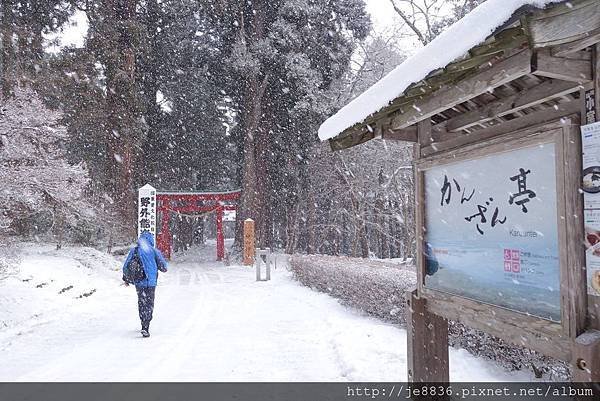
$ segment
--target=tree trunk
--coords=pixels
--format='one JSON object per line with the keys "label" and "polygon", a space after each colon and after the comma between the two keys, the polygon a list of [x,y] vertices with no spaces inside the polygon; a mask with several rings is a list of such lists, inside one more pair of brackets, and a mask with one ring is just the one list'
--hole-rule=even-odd
{"label": "tree trunk", "polygon": [[12,86],[14,77],[12,75],[13,72],[11,66],[14,61],[14,52],[12,46],[12,37],[13,29],[12,13],[9,0],[2,0],[1,9],[0,32],[2,36],[1,45],[2,46],[0,55],[1,57],[0,62],[1,66],[0,77],[2,94],[5,99],[11,95],[12,91]]}
{"label": "tree trunk", "polygon": [[[144,115],[147,126],[147,140],[145,144],[148,152],[156,153],[155,147],[159,144],[161,116],[161,110],[159,104],[157,104],[157,93],[159,90],[159,82],[158,77],[160,73],[160,68],[161,62],[158,54],[160,50],[159,35],[158,31],[159,27],[159,22],[161,18],[159,5],[157,0],[147,0],[147,17],[145,22],[148,39],[148,50],[143,59],[143,72],[139,75],[143,80],[141,83],[144,108]],[[160,161],[159,159],[145,161],[146,168],[139,170],[140,177],[135,177],[142,182],[146,182],[155,174],[157,174],[160,168]]]}
{"label": "tree trunk", "polygon": [[[269,76],[263,76],[258,72],[252,72],[246,79],[245,92],[243,98],[243,114],[241,118],[241,128],[244,134],[244,159],[242,181],[242,195],[238,209],[239,215],[236,228],[236,248],[241,249],[243,237],[243,221],[250,217],[255,221],[257,246],[265,246],[271,235],[270,206],[268,200],[270,196],[270,190],[268,170],[268,152],[269,146],[268,131],[260,126],[264,111],[264,96],[269,83]],[[264,3],[256,0],[253,5],[255,11],[251,23],[246,25],[242,19],[240,26],[239,44],[248,47],[246,43],[246,35],[252,43],[260,42],[264,37]]]}
{"label": "tree trunk", "polygon": [[249,78],[245,94],[246,112],[243,118],[244,142],[244,157],[242,183],[242,195],[238,209],[239,215],[236,232],[236,246],[240,248],[243,240],[243,221],[251,217],[255,222],[255,227],[260,226],[259,219],[259,200],[257,182],[257,173],[255,147],[255,139],[256,131],[262,111],[262,99],[258,77],[254,76]]}
{"label": "tree trunk", "polygon": [[256,185],[257,193],[257,213],[259,217],[257,223],[257,242],[260,248],[268,248],[272,246],[272,229],[273,225],[272,206],[272,189],[269,169],[270,147],[269,131],[265,127],[269,125],[263,118],[256,129],[255,144],[255,148],[257,179]]}
{"label": "tree trunk", "polygon": [[363,222],[360,226],[358,233],[361,250],[361,257],[364,258],[368,258],[370,253],[369,246],[367,231],[367,229],[364,223]]}
{"label": "tree trunk", "polygon": [[388,216],[383,215],[380,221],[382,231],[383,231],[384,235],[382,235],[382,240],[381,257],[385,259],[390,258],[390,243],[389,236],[391,233],[389,229]]}
{"label": "tree trunk", "polygon": [[286,253],[291,254],[296,253],[297,241],[298,233],[299,229],[299,225],[300,217],[299,219],[300,207],[298,202],[294,207],[290,207],[288,211],[288,229],[287,227],[288,234],[288,238],[287,242]]}
{"label": "tree trunk", "polygon": [[307,199],[308,215],[307,224],[308,234],[307,253],[312,254],[316,253],[316,215],[316,211],[314,191],[307,185]]}
{"label": "tree trunk", "polygon": [[113,44],[115,57],[109,59],[106,66],[107,97],[106,104],[108,119],[107,142],[107,186],[122,216],[133,222],[135,214],[135,200],[132,176],[134,163],[133,156],[133,144],[137,136],[137,121],[135,113],[136,106],[135,79],[135,53],[132,28],[135,18],[137,0],[104,0],[105,10],[107,19],[117,31],[117,41]]}
{"label": "tree trunk", "polygon": [[[392,218],[389,222],[388,228],[390,236],[393,240],[390,244],[389,251],[390,258],[395,258],[398,254],[398,247],[397,245],[399,240],[401,240],[398,236],[398,232],[397,228],[398,224],[396,218]],[[388,206],[392,212],[396,210],[393,203],[389,202]]]}

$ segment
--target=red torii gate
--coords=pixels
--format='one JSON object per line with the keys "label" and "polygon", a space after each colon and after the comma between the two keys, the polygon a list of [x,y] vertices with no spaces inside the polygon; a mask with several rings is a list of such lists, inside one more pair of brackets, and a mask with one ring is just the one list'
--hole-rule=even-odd
{"label": "red torii gate", "polygon": [[[226,204],[223,202],[231,202],[239,200],[241,194],[241,190],[226,192],[166,192],[156,191],[157,210],[161,213],[162,219],[161,227],[157,236],[157,247],[162,252],[165,257],[170,259],[171,255],[172,237],[169,226],[170,218],[170,212],[187,213],[192,213],[196,212],[203,213],[215,211],[216,215],[217,235],[217,260],[222,260],[225,254],[223,224],[223,215],[225,211],[237,211],[236,205]],[[172,203],[178,203],[177,207],[172,205]]]}

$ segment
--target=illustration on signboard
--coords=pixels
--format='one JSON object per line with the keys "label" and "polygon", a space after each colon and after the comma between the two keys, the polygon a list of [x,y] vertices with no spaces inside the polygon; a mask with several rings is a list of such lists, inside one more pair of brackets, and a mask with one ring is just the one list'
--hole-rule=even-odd
{"label": "illustration on signboard", "polygon": [[[556,199],[555,144],[543,144],[432,168],[425,172],[426,208],[426,252],[427,268],[426,287],[559,322],[561,318],[557,206]],[[434,260],[437,268],[431,269]]]}

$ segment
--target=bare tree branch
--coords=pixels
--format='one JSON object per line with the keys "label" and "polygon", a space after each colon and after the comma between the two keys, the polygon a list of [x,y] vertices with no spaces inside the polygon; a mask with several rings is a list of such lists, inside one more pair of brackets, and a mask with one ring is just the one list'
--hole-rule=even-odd
{"label": "bare tree branch", "polygon": [[[417,36],[419,40],[423,45],[427,45],[429,42],[421,31],[416,25],[415,20],[411,21],[406,13],[401,10],[397,5],[394,0],[389,0],[393,7],[395,11],[403,20]],[[410,4],[414,7],[415,5],[411,0]]]}

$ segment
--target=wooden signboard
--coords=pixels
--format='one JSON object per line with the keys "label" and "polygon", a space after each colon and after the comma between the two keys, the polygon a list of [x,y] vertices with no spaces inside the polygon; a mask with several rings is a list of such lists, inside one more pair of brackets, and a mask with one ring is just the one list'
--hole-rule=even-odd
{"label": "wooden signboard", "polygon": [[584,330],[586,314],[584,255],[582,246],[581,195],[578,190],[580,169],[580,139],[577,126],[565,120],[548,126],[516,132],[424,158],[416,162],[418,209],[417,213],[418,249],[418,290],[415,298],[425,302],[427,312],[462,323],[565,361],[571,361],[574,339]]}

